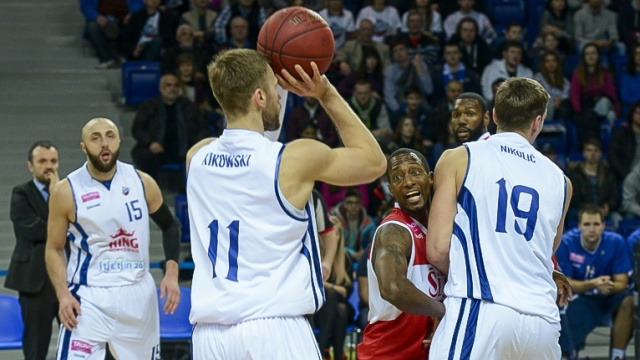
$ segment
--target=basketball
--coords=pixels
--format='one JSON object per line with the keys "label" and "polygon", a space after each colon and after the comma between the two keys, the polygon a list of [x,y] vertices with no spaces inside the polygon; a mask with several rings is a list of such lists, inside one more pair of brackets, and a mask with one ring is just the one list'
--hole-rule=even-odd
{"label": "basketball", "polygon": [[293,77],[300,78],[294,66],[298,64],[312,77],[313,73],[310,63],[315,62],[318,67],[320,74],[324,74],[328,69],[334,56],[334,39],[332,31],[326,21],[315,11],[303,7],[295,6],[282,9],[274,13],[266,20],[259,33],[257,44],[257,51],[271,58],[273,70],[277,74],[281,75],[281,69],[286,69]]}

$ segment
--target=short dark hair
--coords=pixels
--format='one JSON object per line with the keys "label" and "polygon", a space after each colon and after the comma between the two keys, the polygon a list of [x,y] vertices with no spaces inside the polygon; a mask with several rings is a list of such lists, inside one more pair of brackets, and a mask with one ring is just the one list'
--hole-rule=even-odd
{"label": "short dark hair", "polygon": [[415,154],[420,160],[424,165],[425,170],[428,172],[430,171],[429,165],[424,155],[420,152],[416,150],[408,148],[402,148],[395,150],[390,156],[387,162],[387,170],[386,172],[388,177],[390,175],[391,165],[391,159],[400,155],[405,154]]}
{"label": "short dark hair", "polygon": [[524,30],[524,29],[523,25],[516,21],[512,21],[506,26],[505,31],[509,32],[508,31],[512,28],[515,27],[519,27]]}
{"label": "short dark hair", "polygon": [[468,22],[474,24],[476,32],[477,33],[476,36],[479,36],[479,27],[478,23],[474,18],[469,16],[470,17],[465,17],[460,20],[456,29],[456,33],[459,34],[460,34],[461,27],[463,23]]}
{"label": "short dark hair", "polygon": [[424,96],[420,88],[414,85],[409,85],[405,90],[403,94],[405,98],[407,97],[411,94],[419,94],[421,98],[424,98]]}
{"label": "short dark hair", "polygon": [[503,43],[502,51],[507,51],[511,48],[517,48],[524,52],[522,44],[518,41],[514,40],[509,40]]}
{"label": "short dark hair", "polygon": [[409,49],[411,48],[411,45],[408,39],[404,37],[400,36],[395,36],[391,42],[391,44],[388,48],[392,51],[398,46],[404,45],[408,50]]}
{"label": "short dark hair", "polygon": [[582,147],[583,151],[585,150],[588,145],[594,146],[599,149],[598,150],[602,151],[602,145],[600,141],[598,139],[594,138],[590,138],[584,142]]}
{"label": "short dark hair", "polygon": [[348,197],[356,197],[361,200],[362,200],[363,196],[362,192],[357,188],[355,187],[348,187],[345,193],[345,199]]}
{"label": "short dark hair", "polygon": [[578,220],[580,224],[583,214],[599,215],[600,216],[600,220],[604,223],[605,219],[604,213],[602,209],[595,205],[590,203],[585,205],[579,210]]}
{"label": "short dark hair", "polygon": [[456,98],[456,102],[458,100],[464,99],[473,100],[477,101],[481,108],[482,113],[483,117],[484,115],[488,110],[488,108],[485,99],[479,94],[472,92],[465,92]]}
{"label": "short dark hair", "polygon": [[36,147],[42,147],[46,149],[49,149],[54,148],[58,152],[58,148],[50,141],[46,140],[40,140],[35,142],[34,142],[29,149],[28,154],[28,160],[31,164],[33,161],[33,151],[34,151]]}

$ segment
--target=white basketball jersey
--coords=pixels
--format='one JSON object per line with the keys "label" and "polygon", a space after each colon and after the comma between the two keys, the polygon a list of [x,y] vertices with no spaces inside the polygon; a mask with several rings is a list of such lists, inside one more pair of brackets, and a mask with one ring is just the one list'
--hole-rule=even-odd
{"label": "white basketball jersey", "polygon": [[486,300],[507,306],[525,314],[540,316],[552,323],[559,321],[558,308],[556,304],[556,286],[552,278],[553,243],[562,215],[566,191],[565,179],[560,169],[531,145],[524,137],[514,133],[502,133],[492,136],[487,140],[465,144],[468,154],[468,169],[457,200],[458,211],[455,220],[450,249],[450,268],[445,290],[445,296]]}
{"label": "white basketball jersey", "polygon": [[149,214],[142,180],[133,166],[117,161],[115,174],[110,183],[104,183],[92,178],[87,169],[87,164],[71,173],[67,178],[71,187],[76,209],[76,221],[69,224],[67,237],[70,241],[71,252],[67,269],[67,282],[75,284],[93,286],[120,286],[129,285],[140,280],[149,270]]}
{"label": "white basketball jersey", "polygon": [[190,319],[192,323],[212,323],[229,325],[256,318],[297,316],[316,312],[324,304],[324,293],[313,205],[310,196],[304,210],[298,210],[285,199],[279,188],[278,173],[284,145],[267,139],[257,132],[239,129],[226,129],[221,137],[199,150],[190,161],[187,184],[192,250],[195,267],[192,285],[192,305]]}

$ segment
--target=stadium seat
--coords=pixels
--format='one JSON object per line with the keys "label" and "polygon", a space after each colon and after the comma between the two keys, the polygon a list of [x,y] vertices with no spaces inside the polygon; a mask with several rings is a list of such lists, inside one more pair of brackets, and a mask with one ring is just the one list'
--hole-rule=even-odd
{"label": "stadium seat", "polygon": [[4,294],[0,294],[0,312],[2,315],[3,320],[0,324],[0,350],[10,350],[21,349],[22,347],[23,324],[21,316],[21,310],[18,299],[16,296]]}
{"label": "stadium seat", "polygon": [[160,65],[158,62],[124,62],[122,65],[122,82],[123,104],[130,106],[136,106],[149,99],[154,97],[159,96],[159,84],[161,76]]}
{"label": "stadium seat", "polygon": [[187,196],[183,194],[175,196],[175,214],[181,224],[181,243],[190,243],[190,225],[189,220],[188,209]]}
{"label": "stadium seat", "polygon": [[526,17],[525,0],[486,0],[486,12],[494,24],[495,23],[505,25],[507,25],[512,22],[516,22],[520,24],[525,24]]}
{"label": "stadium seat", "polygon": [[190,341],[192,333],[192,326],[189,321],[189,317],[191,305],[190,289],[185,287],[181,287],[180,290],[181,291],[180,302],[174,314],[170,315],[165,314],[163,307],[166,301],[166,298],[160,298],[160,289],[157,290],[158,296],[159,315],[160,321],[160,335],[161,341]]}
{"label": "stadium seat", "polygon": [[639,228],[640,228],[640,219],[622,219],[618,224],[618,231],[626,240],[632,232]]}
{"label": "stadium seat", "polygon": [[567,79],[571,81],[573,72],[577,67],[579,63],[580,59],[579,55],[568,55],[570,56],[566,56],[564,61],[563,68],[563,74]]}

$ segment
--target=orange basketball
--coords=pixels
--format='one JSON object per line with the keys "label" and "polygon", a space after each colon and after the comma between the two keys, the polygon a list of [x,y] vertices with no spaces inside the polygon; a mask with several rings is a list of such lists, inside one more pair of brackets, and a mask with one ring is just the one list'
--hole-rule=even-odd
{"label": "orange basketball", "polygon": [[328,24],[318,13],[303,7],[294,6],[282,9],[274,13],[266,20],[259,33],[257,44],[257,51],[271,58],[274,72],[281,75],[281,69],[285,69],[295,77],[300,78],[294,66],[298,63],[311,77],[314,74],[310,65],[312,61],[316,63],[321,74],[327,71],[332,61],[334,54],[334,39],[333,34]]}

